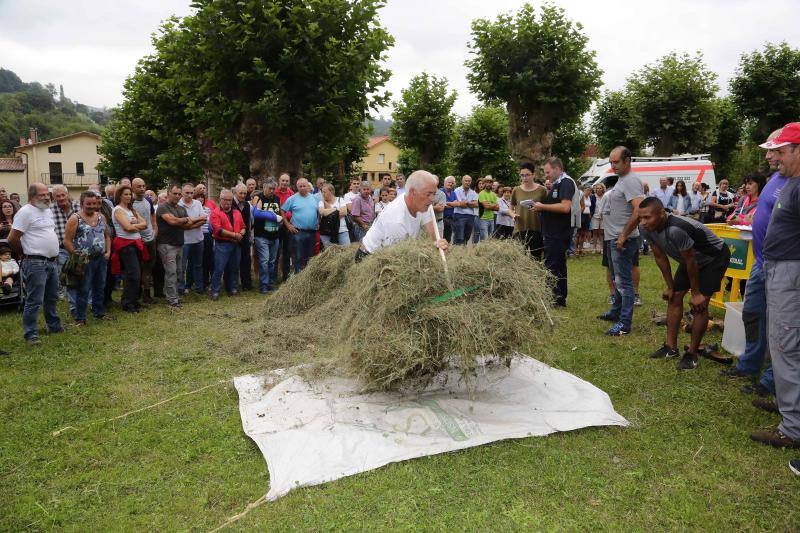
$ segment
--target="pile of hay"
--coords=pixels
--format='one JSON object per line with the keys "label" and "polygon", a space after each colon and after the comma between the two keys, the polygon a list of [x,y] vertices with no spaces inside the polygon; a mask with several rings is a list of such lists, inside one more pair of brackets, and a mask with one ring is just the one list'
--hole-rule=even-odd
{"label": "pile of hay", "polygon": [[533,341],[549,326],[548,314],[552,296],[550,275],[539,263],[533,260],[517,242],[489,240],[472,247],[452,247],[447,254],[451,280],[455,288],[474,288],[465,294],[442,302],[433,300],[449,290],[438,250],[425,240],[407,240],[375,253],[356,265],[354,259],[357,247],[332,247],[313,259],[302,273],[293,277],[268,299],[259,326],[265,338],[251,345],[247,358],[271,367],[290,364],[312,363],[318,373],[349,375],[359,377],[367,390],[391,390],[403,385],[420,385],[449,364],[459,367],[467,380],[476,368],[475,356],[494,355],[507,362],[516,350]]}

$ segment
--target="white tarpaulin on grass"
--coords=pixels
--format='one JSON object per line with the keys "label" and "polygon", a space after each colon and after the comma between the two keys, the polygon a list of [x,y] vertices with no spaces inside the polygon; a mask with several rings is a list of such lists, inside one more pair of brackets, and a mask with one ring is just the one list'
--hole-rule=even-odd
{"label": "white tarpaulin on grass", "polygon": [[505,439],[539,436],[591,426],[611,425],[628,426],[627,420],[615,412],[607,394],[586,381],[525,356],[514,358],[510,369],[500,365],[484,367],[473,381],[471,395],[455,369],[441,374],[425,391],[412,394],[390,393],[359,394],[357,382],[333,377],[312,384],[295,375],[289,377],[285,371],[276,371],[263,376],[248,375],[235,378],[234,382],[240,398],[240,411],[245,433],[255,441],[267,461],[270,477],[270,489],[266,498],[273,500],[298,487],[319,484],[380,467],[389,463],[466,448]]}

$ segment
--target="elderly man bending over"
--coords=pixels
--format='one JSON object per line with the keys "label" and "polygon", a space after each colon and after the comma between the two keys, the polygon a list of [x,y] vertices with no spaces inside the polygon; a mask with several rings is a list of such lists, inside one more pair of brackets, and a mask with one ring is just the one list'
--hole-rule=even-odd
{"label": "elderly man bending over", "polygon": [[[435,222],[430,215],[429,206],[433,203],[438,185],[438,178],[428,172],[420,170],[411,174],[405,184],[405,193],[399,196],[385,208],[369,229],[363,239],[356,257],[356,262],[382,247],[389,246],[408,237],[416,238],[422,228],[432,239],[436,239],[434,226]],[[436,246],[443,250],[447,249],[448,244],[446,240],[441,238],[436,242]]]}

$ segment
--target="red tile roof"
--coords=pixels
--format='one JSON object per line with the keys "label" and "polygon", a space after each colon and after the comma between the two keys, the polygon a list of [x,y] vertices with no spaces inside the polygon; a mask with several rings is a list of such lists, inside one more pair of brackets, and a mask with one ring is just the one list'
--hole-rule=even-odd
{"label": "red tile roof", "polygon": [[25,171],[25,165],[22,158],[0,158],[0,171]]}
{"label": "red tile roof", "polygon": [[367,148],[368,149],[373,147],[382,142],[386,140],[390,140],[390,137],[387,135],[381,135],[379,136],[373,136],[368,139]]}

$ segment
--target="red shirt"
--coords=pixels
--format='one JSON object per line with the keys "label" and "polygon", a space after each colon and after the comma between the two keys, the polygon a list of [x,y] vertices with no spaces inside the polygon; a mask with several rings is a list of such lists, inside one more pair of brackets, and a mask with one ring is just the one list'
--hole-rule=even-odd
{"label": "red shirt", "polygon": [[225,212],[220,209],[212,210],[210,217],[213,238],[217,240],[224,241],[236,242],[235,239],[222,235],[222,230],[237,233],[241,232],[245,227],[241,214],[238,210],[232,208],[230,212]]}
{"label": "red shirt", "polygon": [[[280,200],[280,205],[283,205],[289,197],[296,193],[290,186],[284,190],[279,187],[275,189],[275,194]],[[288,220],[291,220],[291,212],[286,212],[288,213],[284,213],[284,217]]]}

